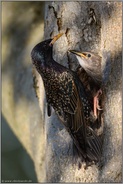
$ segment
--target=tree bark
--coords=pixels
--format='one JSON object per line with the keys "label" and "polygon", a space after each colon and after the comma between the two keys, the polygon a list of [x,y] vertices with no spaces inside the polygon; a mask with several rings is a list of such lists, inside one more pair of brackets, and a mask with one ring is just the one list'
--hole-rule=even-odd
{"label": "tree bark", "polygon": [[[102,55],[102,68],[106,61],[110,62],[110,74],[105,85],[105,95],[106,93],[104,109],[104,140],[102,158],[102,167],[100,170],[96,165],[90,166],[86,171],[83,166],[79,171],[77,166],[73,165],[72,146],[72,141],[68,133],[63,126],[54,112],[50,118],[47,117],[47,113],[45,110],[45,123],[46,145],[46,181],[49,182],[121,182],[121,173],[122,153],[121,148],[122,142],[121,113],[121,66],[122,36],[122,27],[121,23],[122,19],[122,2],[47,2],[45,8],[45,31],[44,38],[47,39],[61,32],[65,33],[54,45],[54,59],[63,65],[69,67],[74,70],[76,66],[75,58],[73,58],[67,54],[68,49],[78,49],[82,51],[93,51]],[[41,98],[40,92],[38,97]]]}

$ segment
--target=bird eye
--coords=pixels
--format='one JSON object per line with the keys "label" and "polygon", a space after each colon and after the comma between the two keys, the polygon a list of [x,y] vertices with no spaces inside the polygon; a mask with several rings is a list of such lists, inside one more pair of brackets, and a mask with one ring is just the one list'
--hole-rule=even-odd
{"label": "bird eye", "polygon": [[88,57],[91,57],[91,54],[87,54]]}

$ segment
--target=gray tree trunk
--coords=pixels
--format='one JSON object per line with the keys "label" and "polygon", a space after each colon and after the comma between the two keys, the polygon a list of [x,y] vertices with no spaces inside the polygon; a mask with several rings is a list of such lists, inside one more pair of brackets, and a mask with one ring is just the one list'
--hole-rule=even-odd
{"label": "gray tree trunk", "polygon": [[[104,109],[104,141],[102,159],[102,168],[100,169],[94,165],[85,170],[83,166],[79,171],[77,166],[73,165],[72,148],[72,141],[69,135],[59,120],[54,111],[49,119],[45,110],[45,124],[46,156],[45,160],[46,166],[46,181],[49,182],[121,182],[121,173],[122,153],[121,149],[122,139],[121,116],[122,118],[121,107],[121,58],[122,44],[121,39],[122,31],[122,27],[121,23],[122,19],[122,2],[47,2],[45,8],[45,39],[52,37],[60,32],[66,33],[54,44],[54,59],[58,62],[68,67],[69,65],[73,70],[75,67],[75,63],[74,59],[67,54],[68,49],[78,49],[84,51],[93,51],[102,55],[102,66],[105,62],[108,57],[111,67],[110,74],[105,87],[105,93],[106,93]],[[40,106],[42,106],[42,97],[39,91],[39,96]],[[43,87],[39,85],[39,90]],[[44,104],[45,109],[46,111],[46,107]]]}

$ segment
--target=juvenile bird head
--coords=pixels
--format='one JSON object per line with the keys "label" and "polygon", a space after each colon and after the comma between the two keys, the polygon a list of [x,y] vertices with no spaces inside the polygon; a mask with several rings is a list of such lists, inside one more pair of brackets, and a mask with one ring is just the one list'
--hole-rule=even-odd
{"label": "juvenile bird head", "polygon": [[101,69],[101,57],[98,55],[94,53],[90,52],[79,52],[74,50],[70,50],[68,51],[76,55],[77,59],[78,59],[79,63],[82,67],[88,74],[90,76],[95,80],[100,81],[101,79],[101,74],[102,76]]}

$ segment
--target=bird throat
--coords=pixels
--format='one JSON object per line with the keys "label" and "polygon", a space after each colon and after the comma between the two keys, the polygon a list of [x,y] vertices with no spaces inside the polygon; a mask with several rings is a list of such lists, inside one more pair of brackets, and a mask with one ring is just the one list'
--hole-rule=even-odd
{"label": "bird throat", "polygon": [[80,57],[76,55],[77,59],[78,59],[79,63],[81,66],[87,73],[95,82],[96,83],[101,83],[102,79],[101,80],[101,76],[99,72],[100,71],[96,71],[95,73],[95,69],[91,67],[88,66],[88,64],[85,64],[87,63],[83,61]]}

